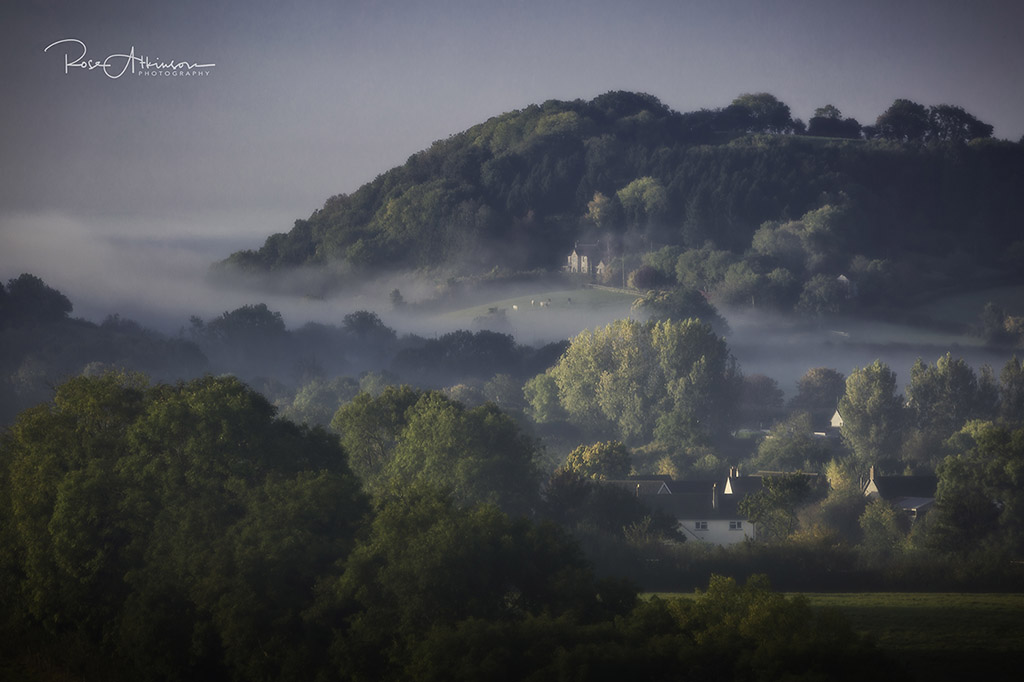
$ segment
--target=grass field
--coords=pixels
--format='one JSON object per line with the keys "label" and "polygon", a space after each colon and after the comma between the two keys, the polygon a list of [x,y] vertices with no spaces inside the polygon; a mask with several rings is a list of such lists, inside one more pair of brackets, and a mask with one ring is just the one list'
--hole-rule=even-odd
{"label": "grass field", "polygon": [[[835,609],[842,613],[856,630],[872,638],[880,650],[899,663],[908,672],[908,679],[931,682],[949,680],[1024,680],[1024,594],[916,593],[810,593],[805,595],[813,607]],[[662,597],[691,596],[662,594]]]}

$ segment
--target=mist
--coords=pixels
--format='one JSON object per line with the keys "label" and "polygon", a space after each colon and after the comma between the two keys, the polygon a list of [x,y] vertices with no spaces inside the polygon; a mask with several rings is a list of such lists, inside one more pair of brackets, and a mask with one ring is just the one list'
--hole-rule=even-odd
{"label": "mist", "polygon": [[[296,291],[315,292],[333,273],[312,269],[298,270],[270,282],[209,276],[211,265],[236,250],[257,247],[263,236],[289,221],[287,216],[204,213],[199,215],[137,221],[129,217],[76,217],[56,212],[8,213],[0,217],[0,277],[5,281],[27,271],[63,293],[74,303],[72,316],[97,323],[115,314],[172,337],[184,334],[193,315],[207,321],[240,307],[262,303],[281,316],[287,328],[294,331],[312,322],[337,328],[347,314],[361,310],[372,311],[400,337],[434,338],[458,330],[489,330],[513,336],[518,344],[535,347],[570,339],[581,332],[630,316],[631,293],[599,305],[585,305],[566,282],[556,277],[504,282],[441,283],[413,274],[382,274],[373,278],[345,278],[347,284],[319,295],[294,295]],[[999,372],[1011,353],[984,347],[977,339],[887,323],[833,317],[820,323],[757,311],[722,309],[730,329],[726,339],[744,374],[762,374],[775,379],[788,398],[794,396],[798,379],[811,367],[829,367],[846,374],[879,358],[895,371],[902,391],[909,379],[911,365],[919,358],[930,364],[946,352],[965,359],[976,371],[986,364]],[[363,370],[384,368],[348,364],[345,371],[354,376]],[[396,308],[389,297],[396,288],[406,304]],[[320,349],[321,358],[331,351]]]}

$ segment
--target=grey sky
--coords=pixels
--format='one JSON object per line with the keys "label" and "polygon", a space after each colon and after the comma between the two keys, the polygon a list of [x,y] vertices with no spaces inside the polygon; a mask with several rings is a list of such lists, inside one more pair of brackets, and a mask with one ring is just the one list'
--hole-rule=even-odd
{"label": "grey sky", "polygon": [[[806,120],[816,107],[830,103],[867,124],[900,96],[926,104],[956,103],[995,127],[995,136],[1016,140],[1024,134],[1024,2],[916,0],[847,2],[796,0],[757,3],[736,0],[506,1],[199,2],[145,3],[15,2],[0,8],[3,107],[0,117],[0,279],[29,270],[68,289],[73,299],[76,283],[109,277],[110,258],[89,264],[90,240],[161,239],[161,247],[216,260],[238,245],[258,246],[269,233],[286,230],[334,194],[351,191],[431,143],[505,111],[548,99],[590,98],[613,88],[649,92],[679,112],[723,106],[743,92],[772,92]],[[64,51],[42,49],[63,38],[79,38],[96,60],[134,48],[136,56],[216,64],[207,77],[106,77],[99,70],[64,73]]]}

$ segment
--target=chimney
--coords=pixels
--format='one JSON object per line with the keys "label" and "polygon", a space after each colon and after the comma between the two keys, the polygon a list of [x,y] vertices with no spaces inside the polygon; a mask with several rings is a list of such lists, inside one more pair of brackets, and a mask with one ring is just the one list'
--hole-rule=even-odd
{"label": "chimney", "polygon": [[869,482],[874,482],[875,476],[875,468],[873,464],[869,469]]}
{"label": "chimney", "polygon": [[712,492],[712,509],[717,511],[717,495],[718,497],[717,488],[717,483],[714,482]]}

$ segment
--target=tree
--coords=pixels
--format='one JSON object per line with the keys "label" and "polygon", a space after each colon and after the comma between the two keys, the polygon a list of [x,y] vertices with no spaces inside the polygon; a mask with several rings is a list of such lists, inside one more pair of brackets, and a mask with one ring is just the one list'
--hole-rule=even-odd
{"label": "tree", "polygon": [[929,130],[929,119],[928,110],[922,105],[906,99],[898,99],[876,120],[876,127],[879,135],[884,138],[902,142],[921,142],[925,140]]}
{"label": "tree", "polygon": [[760,442],[753,464],[763,470],[788,471],[802,470],[823,472],[825,466],[833,455],[833,449],[827,439],[815,436],[810,414],[804,412],[798,412],[787,419],[773,426],[766,437]]}
{"label": "tree", "polygon": [[323,610],[337,614],[346,627],[337,628],[333,647],[342,668],[353,672],[357,679],[398,679],[401,668],[411,661],[413,646],[435,629],[449,629],[464,621],[513,623],[543,612],[556,616],[589,611],[598,605],[598,587],[578,547],[553,524],[510,518],[492,506],[463,507],[429,487],[413,486],[399,496],[386,498],[373,521],[372,528],[351,555],[340,578],[326,586]]}
{"label": "tree", "polygon": [[725,335],[728,331],[728,324],[706,297],[696,290],[682,285],[665,291],[650,291],[635,300],[630,309],[649,320],[680,320],[694,318],[710,324],[716,332]]}
{"label": "tree", "polygon": [[824,315],[834,315],[839,313],[845,308],[849,295],[847,287],[834,277],[822,274],[816,274],[805,284],[795,308],[799,312],[820,317]]}
{"label": "tree", "polygon": [[[524,513],[535,504],[539,487],[539,475],[534,461],[537,445],[522,432],[511,419],[491,403],[469,409],[438,392],[417,393],[404,388],[386,391],[379,399],[358,400],[340,410],[336,425],[348,431],[342,442],[350,442],[367,435],[371,446],[356,450],[353,460],[357,473],[364,466],[360,460],[366,459],[368,487],[378,493],[395,492],[411,485],[427,485],[449,492],[459,504],[494,503],[511,512]],[[407,403],[415,395],[415,402]]]}
{"label": "tree", "polygon": [[309,430],[276,418],[273,405],[232,377],[206,378],[174,386],[149,386],[136,375],[111,374],[73,379],[57,388],[53,402],[24,412],[0,443],[0,541],[13,549],[15,585],[4,584],[2,605],[82,650],[115,659],[132,679],[309,679],[309,646],[301,615],[312,607],[315,585],[350,549],[368,506],[337,442],[321,430]]}
{"label": "tree", "polygon": [[881,499],[876,499],[869,502],[859,520],[862,537],[860,548],[862,558],[869,565],[881,565],[898,555],[907,538],[910,528],[909,520],[902,510]]}
{"label": "tree", "polygon": [[861,134],[861,127],[858,121],[852,118],[843,119],[840,110],[830,104],[815,110],[814,115],[808,122],[807,135],[817,136],[834,137],[857,139]]}
{"label": "tree", "polygon": [[560,402],[572,421],[580,426],[617,433],[622,441],[648,439],[657,432],[659,438],[700,440],[722,432],[729,423],[735,402],[739,375],[725,342],[705,323],[690,319],[649,323],[621,320],[593,331],[586,331],[574,338],[565,354],[549,372],[557,384]]}
{"label": "tree", "polygon": [[842,373],[830,368],[818,367],[809,369],[797,382],[797,393],[790,402],[790,409],[805,411],[811,414],[813,420],[818,421],[831,417],[845,392],[846,384],[846,378]]}
{"label": "tree", "polygon": [[1010,426],[1019,426],[1024,424],[1024,369],[1015,354],[1007,363],[1001,372],[998,391],[999,397],[999,414],[1003,422]]}
{"label": "tree", "polygon": [[838,409],[843,421],[841,432],[844,442],[850,447],[859,466],[864,470],[873,465],[883,469],[893,466],[897,460],[904,420],[903,398],[896,391],[896,377],[886,364],[877,359],[873,364],[853,371],[847,379],[845,394],[839,403]]}
{"label": "tree", "polygon": [[786,539],[799,526],[797,512],[802,505],[809,501],[812,493],[807,476],[801,473],[783,474],[762,477],[762,489],[745,497],[739,504],[739,511],[747,518],[756,525],[758,538],[765,541],[778,541]]}
{"label": "tree", "polygon": [[340,434],[340,442],[348,454],[351,468],[362,481],[367,490],[374,491],[382,487],[384,470],[391,460],[399,437],[407,423],[406,413],[424,394],[408,386],[386,386],[378,396],[365,392],[360,393],[352,400],[338,409],[331,422],[331,428]]}
{"label": "tree", "polygon": [[564,469],[575,473],[583,477],[598,479],[622,479],[629,475],[632,468],[632,457],[628,449],[620,441],[605,441],[588,445],[580,445],[566,457]]}
{"label": "tree", "polygon": [[929,540],[936,548],[963,555],[979,553],[997,557],[1007,556],[1013,559],[1024,557],[1024,429],[1014,430],[988,422],[971,422],[963,428],[956,442],[959,452],[944,459],[937,471],[939,479],[933,520],[929,532]]}
{"label": "tree", "polygon": [[622,208],[628,225],[635,229],[643,229],[660,220],[668,208],[668,200],[665,188],[657,179],[649,176],[645,176],[634,180],[618,191],[616,195],[619,204]]}
{"label": "tree", "polygon": [[8,281],[6,291],[0,284],[0,330],[6,326],[18,326],[28,323],[47,323],[65,319],[73,311],[73,306],[67,297],[59,291],[46,285],[42,279],[31,274],[26,273]]}
{"label": "tree", "polygon": [[980,121],[961,107],[943,104],[931,107],[929,114],[929,121],[930,135],[937,140],[962,144],[978,138],[990,138],[994,130],[993,126]]}
{"label": "tree", "polygon": [[747,132],[782,133],[792,132],[793,122],[788,105],[781,102],[773,95],[766,93],[747,94],[741,95],[732,101],[731,107],[743,113],[747,123],[746,128]]}
{"label": "tree", "polygon": [[974,372],[961,357],[954,360],[949,352],[940,357],[934,366],[925,365],[919,357],[911,369],[910,381],[907,387],[907,405],[913,426],[929,434],[939,441],[944,440],[963,427],[966,422],[973,419],[985,419],[993,417],[982,403],[981,388]]}
{"label": "tree", "polygon": [[773,422],[782,412],[784,394],[778,385],[777,381],[763,374],[755,374],[743,377],[741,386],[738,411],[743,424],[757,425],[760,429]]}
{"label": "tree", "polygon": [[563,420],[567,415],[559,401],[558,384],[554,376],[549,373],[544,373],[536,376],[526,382],[523,388],[524,397],[528,404],[527,413],[535,422],[543,424]]}

